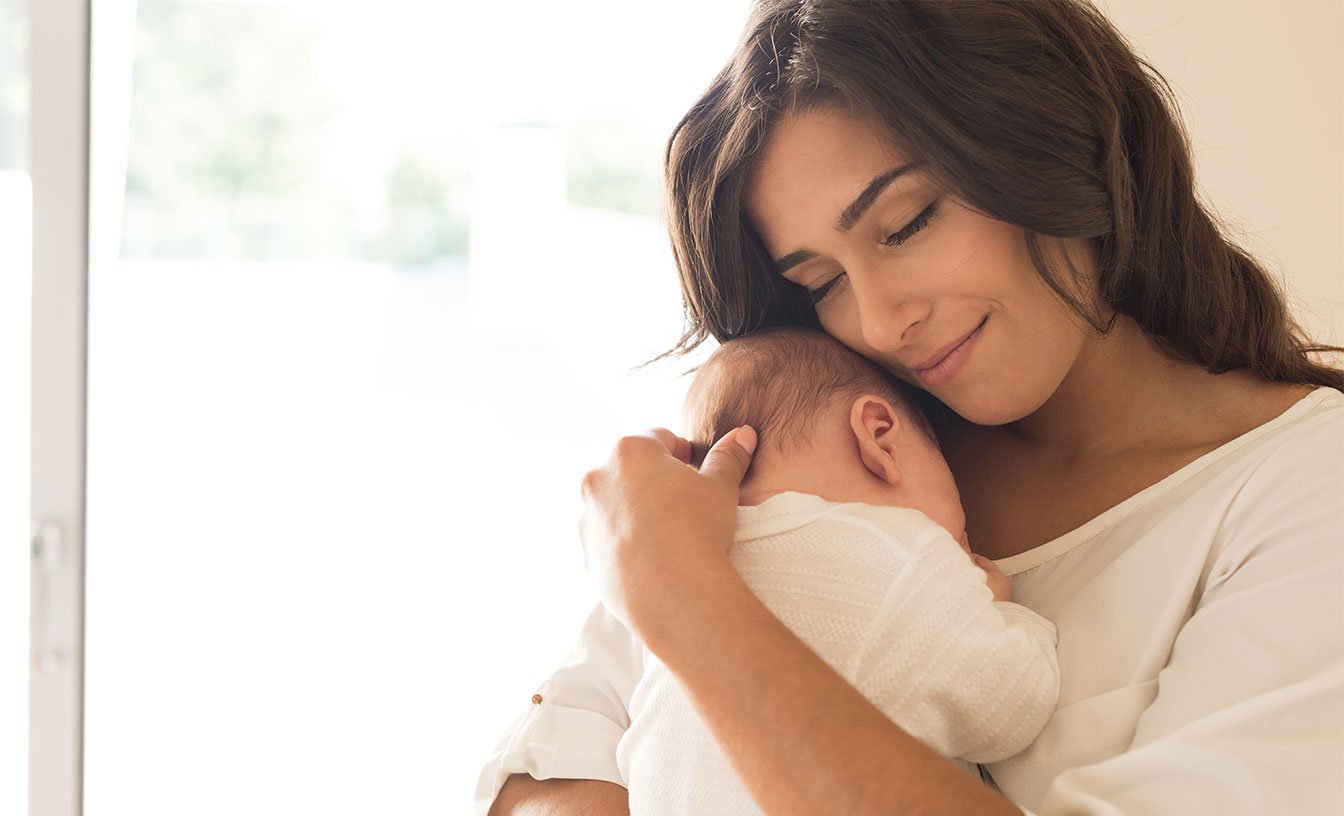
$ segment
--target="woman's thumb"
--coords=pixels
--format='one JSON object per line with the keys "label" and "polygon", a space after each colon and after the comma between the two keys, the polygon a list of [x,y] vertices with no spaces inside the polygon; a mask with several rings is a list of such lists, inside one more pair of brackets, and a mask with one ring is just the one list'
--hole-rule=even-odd
{"label": "woman's thumb", "polygon": [[701,474],[715,478],[722,478],[735,486],[741,483],[750,465],[757,443],[756,431],[750,425],[743,425],[727,433],[713,445],[705,457],[700,469]]}

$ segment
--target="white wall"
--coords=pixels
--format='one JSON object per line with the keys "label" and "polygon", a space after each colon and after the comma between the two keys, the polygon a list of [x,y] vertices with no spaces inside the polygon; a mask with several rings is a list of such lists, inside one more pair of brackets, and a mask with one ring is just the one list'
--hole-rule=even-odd
{"label": "white wall", "polygon": [[1299,320],[1320,341],[1344,344],[1344,122],[1344,4],[1336,0],[1100,0],[1101,7],[1175,87],[1189,129],[1207,201],[1229,222],[1242,228],[1246,246],[1284,276]]}

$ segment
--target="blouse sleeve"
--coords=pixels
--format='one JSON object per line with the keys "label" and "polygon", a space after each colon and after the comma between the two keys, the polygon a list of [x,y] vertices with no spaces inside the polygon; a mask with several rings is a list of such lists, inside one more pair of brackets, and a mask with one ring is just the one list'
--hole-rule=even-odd
{"label": "blouse sleeve", "polygon": [[616,746],[629,724],[629,701],[643,671],[643,645],[599,604],[590,615],[564,664],[539,687],[527,709],[507,728],[479,776],[475,796],[475,813],[485,816],[505,781],[511,775],[525,773],[539,780],[554,778],[603,780],[623,785],[616,761]]}
{"label": "blouse sleeve", "polygon": [[1177,636],[1167,663],[1158,676],[1156,697],[1139,719],[1129,750],[1105,761],[1068,770],[1054,780],[1039,808],[1040,815],[1214,813],[1223,815],[1344,813],[1344,608],[1344,429],[1335,424],[1336,432],[1310,451],[1290,446],[1277,451],[1250,477],[1219,526],[1220,546],[1192,615]]}

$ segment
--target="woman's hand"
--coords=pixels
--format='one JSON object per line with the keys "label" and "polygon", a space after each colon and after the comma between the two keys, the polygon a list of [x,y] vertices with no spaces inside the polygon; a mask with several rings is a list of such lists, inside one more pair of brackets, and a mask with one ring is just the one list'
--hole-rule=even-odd
{"label": "woman's hand", "polygon": [[648,642],[651,629],[674,618],[678,599],[694,589],[698,577],[719,568],[732,569],[726,556],[735,530],[739,486],[749,466],[756,443],[756,432],[747,425],[726,434],[711,448],[699,470],[691,466],[692,444],[662,428],[618,440],[607,463],[585,475],[582,486],[585,505],[580,528],[587,568],[608,611]]}

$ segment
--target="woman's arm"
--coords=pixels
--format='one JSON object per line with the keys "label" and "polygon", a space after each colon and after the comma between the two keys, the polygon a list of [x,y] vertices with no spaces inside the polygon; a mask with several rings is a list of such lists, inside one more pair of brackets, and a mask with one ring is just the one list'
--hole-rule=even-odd
{"label": "woman's arm", "polygon": [[678,678],[749,791],[768,814],[907,813],[1020,814],[1019,808],[898,728],[809,649],[767,610],[732,568],[726,556],[736,512],[737,489],[754,449],[755,435],[748,428],[728,435],[709,452],[699,473],[688,466],[689,446],[666,430],[621,441],[607,466],[588,475],[583,486],[589,502],[583,525],[588,564],[609,607],[631,627]]}
{"label": "woman's arm", "polygon": [[517,774],[509,777],[489,811],[489,816],[629,816],[627,789],[613,783],[599,780],[573,779],[559,779],[537,780],[525,774]]}
{"label": "woman's arm", "polygon": [[744,783],[765,812],[772,814],[865,813],[897,813],[1020,814],[1014,805],[900,729],[801,642],[762,605],[730,567],[725,570],[706,570],[694,590],[699,603],[686,605],[668,625],[644,625],[650,647],[676,675]]}

